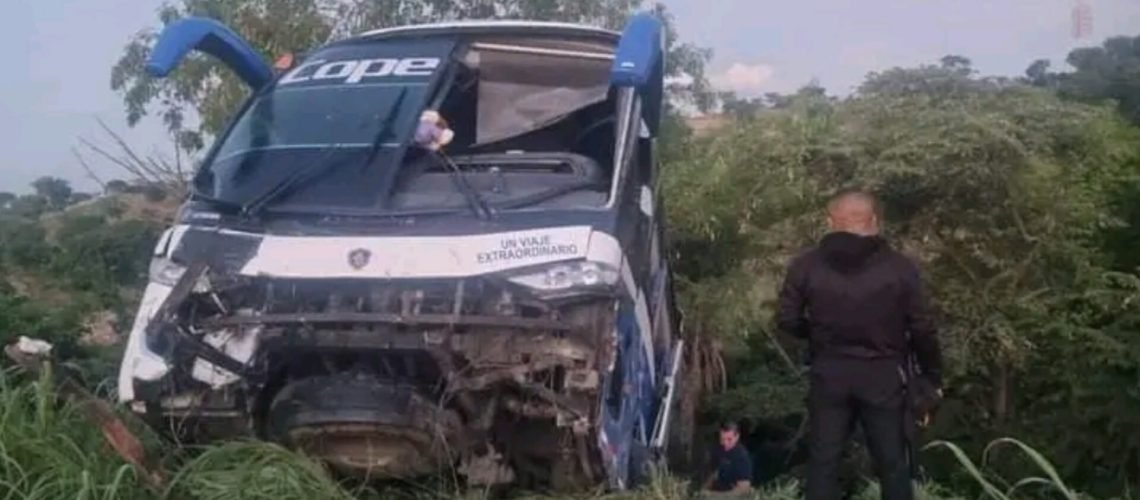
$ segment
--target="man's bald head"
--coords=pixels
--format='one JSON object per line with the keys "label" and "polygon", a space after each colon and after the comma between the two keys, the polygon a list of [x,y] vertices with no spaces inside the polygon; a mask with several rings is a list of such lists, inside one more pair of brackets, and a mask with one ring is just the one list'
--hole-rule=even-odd
{"label": "man's bald head", "polygon": [[856,189],[850,189],[841,191],[832,197],[827,206],[828,216],[828,223],[832,231],[848,232],[864,236],[874,235],[879,233],[878,207],[877,200],[871,193]]}

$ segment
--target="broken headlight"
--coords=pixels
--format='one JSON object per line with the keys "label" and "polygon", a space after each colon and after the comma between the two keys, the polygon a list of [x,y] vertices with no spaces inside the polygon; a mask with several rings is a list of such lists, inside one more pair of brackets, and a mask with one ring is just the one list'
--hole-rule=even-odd
{"label": "broken headlight", "polygon": [[554,294],[573,293],[595,289],[604,289],[612,286],[619,281],[619,271],[609,265],[593,262],[575,262],[544,267],[511,277],[513,283],[527,287],[543,295]]}
{"label": "broken headlight", "polygon": [[169,259],[163,258],[152,258],[149,269],[149,282],[173,287],[185,272],[187,268]]}
{"label": "broken headlight", "polygon": [[[150,264],[148,276],[149,282],[170,287],[174,287],[186,272],[187,267],[183,265],[166,258],[153,258]],[[210,282],[206,274],[202,274],[191,290],[196,293],[204,293],[210,290]]]}

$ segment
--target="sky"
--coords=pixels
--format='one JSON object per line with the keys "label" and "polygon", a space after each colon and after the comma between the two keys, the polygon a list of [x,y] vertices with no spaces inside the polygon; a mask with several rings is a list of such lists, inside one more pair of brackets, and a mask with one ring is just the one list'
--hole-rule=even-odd
{"label": "sky", "polygon": [[[714,85],[748,95],[791,91],[815,78],[833,94],[847,94],[870,71],[937,61],[945,54],[968,56],[983,74],[1019,75],[1035,59],[1048,58],[1058,67],[1073,47],[1098,44],[1107,36],[1140,34],[1140,0],[1087,0],[1094,18],[1089,38],[1073,39],[1071,13],[1076,0],[706,0],[662,0],[674,14],[682,39],[714,50],[710,73]],[[0,190],[25,192],[30,181],[44,174],[68,179],[79,190],[94,190],[97,185],[85,174],[73,152],[82,137],[107,146],[112,144],[96,122],[100,118],[143,153],[173,154],[158,119],[146,120],[134,128],[127,127],[121,98],[110,89],[110,69],[133,33],[156,25],[160,0],[9,0],[0,21],[0,59],[8,70],[0,79],[0,153]],[[96,173],[106,180],[120,173],[115,167],[89,156]]]}

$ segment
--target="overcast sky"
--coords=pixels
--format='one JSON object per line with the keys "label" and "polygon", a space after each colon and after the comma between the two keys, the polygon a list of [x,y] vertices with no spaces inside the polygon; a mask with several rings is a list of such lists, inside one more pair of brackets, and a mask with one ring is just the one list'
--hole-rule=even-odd
{"label": "overcast sky", "polygon": [[[1088,0],[1094,17],[1092,38],[1074,41],[1071,34],[1071,12],[1076,0],[714,0],[664,0],[675,15],[683,38],[714,50],[713,82],[748,94],[792,90],[816,77],[831,93],[846,94],[868,71],[935,61],[947,53],[971,57],[978,69],[987,74],[1020,74],[1033,59],[1048,58],[1061,65],[1066,52],[1077,45],[1097,44],[1106,36],[1140,34],[1140,0]],[[132,33],[157,23],[155,13],[162,0],[7,0],[0,22],[0,58],[8,71],[0,79],[0,153],[0,189],[22,191],[36,176],[51,175],[67,178],[80,189],[94,188],[70,152],[80,136],[107,143],[95,120],[101,117],[144,152],[170,150],[158,124],[147,121],[134,129],[126,128],[120,98],[109,89],[109,70]],[[100,174],[112,176],[115,168],[95,163]]]}

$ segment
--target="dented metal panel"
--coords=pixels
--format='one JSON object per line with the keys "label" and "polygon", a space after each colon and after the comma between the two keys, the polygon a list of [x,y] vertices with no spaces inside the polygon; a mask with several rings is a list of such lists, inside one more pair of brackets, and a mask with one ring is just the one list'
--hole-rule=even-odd
{"label": "dented metal panel", "polygon": [[[121,365],[118,396],[165,431],[177,427],[187,440],[258,436],[307,451],[348,473],[408,478],[453,465],[474,485],[522,480],[631,487],[645,466],[643,449],[663,446],[670,408],[680,347],[670,351],[672,304],[660,275],[669,271],[653,223],[652,155],[634,155],[653,143],[628,124],[643,123],[640,102],[652,89],[613,94],[607,72],[611,59],[629,62],[632,52],[618,50],[616,36],[598,31],[509,26],[493,33],[476,25],[453,30],[437,26],[424,31],[386,31],[327,46],[277,79],[275,92],[340,91],[363,85],[417,88],[373,100],[327,99],[307,109],[317,114],[341,101],[366,121],[367,137],[323,137],[318,144],[277,136],[271,144],[255,142],[258,115],[246,113],[220,139],[194,183],[197,193],[155,247],[150,277]],[[433,158],[407,143],[414,120],[429,104],[437,115],[453,121],[457,162],[469,161],[453,169],[403,160]],[[463,205],[446,205],[422,212],[390,211],[381,199],[404,188],[428,206],[454,198],[451,183],[469,175],[494,177],[495,183],[474,182],[483,195],[501,197],[490,217],[477,217]],[[282,107],[277,132],[344,135],[335,127],[313,129]],[[455,77],[465,63],[486,69],[477,92],[465,92],[469,81]],[[299,185],[264,164],[313,176]],[[548,183],[559,205],[530,195]],[[548,146],[574,161],[528,153]],[[509,203],[514,189],[530,193],[517,204]],[[541,145],[529,138],[557,129],[570,135],[546,134]],[[652,34],[643,18],[631,33]],[[291,98],[259,107],[263,116]],[[513,150],[495,150],[496,141],[508,138]],[[540,104],[534,96],[563,96]],[[384,57],[347,57],[356,51]],[[402,182],[405,175],[433,182]],[[586,143],[567,138],[593,134]]]}

